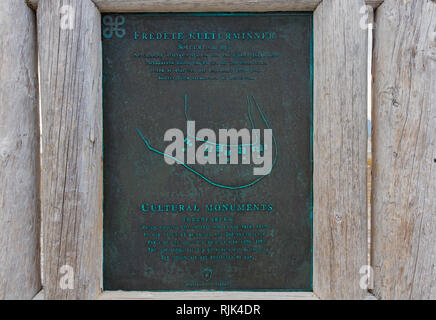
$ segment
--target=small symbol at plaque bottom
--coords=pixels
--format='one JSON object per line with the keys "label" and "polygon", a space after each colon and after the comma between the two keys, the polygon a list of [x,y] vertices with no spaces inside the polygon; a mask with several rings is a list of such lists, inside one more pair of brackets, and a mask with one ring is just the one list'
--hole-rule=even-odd
{"label": "small symbol at plaque bottom", "polygon": [[204,279],[206,281],[210,281],[212,279],[213,271],[212,269],[208,268],[207,268],[202,271],[203,280]]}

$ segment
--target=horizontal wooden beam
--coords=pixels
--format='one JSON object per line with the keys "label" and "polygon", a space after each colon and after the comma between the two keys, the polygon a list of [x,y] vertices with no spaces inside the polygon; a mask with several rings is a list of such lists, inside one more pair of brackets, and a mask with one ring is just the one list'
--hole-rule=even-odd
{"label": "horizontal wooden beam", "polygon": [[207,292],[203,291],[197,292],[158,292],[136,291],[103,291],[102,295],[99,295],[98,300],[179,300],[255,300],[320,300],[311,292],[231,292],[225,291]]}
{"label": "horizontal wooden beam", "polygon": [[[320,300],[313,292],[237,292],[221,291],[207,292],[203,291],[191,292],[182,291],[166,292],[136,291],[103,291],[97,298],[97,300],[227,300],[307,300]],[[45,300],[43,289],[31,300]],[[367,299],[375,299],[374,297],[368,295]]]}
{"label": "horizontal wooden beam", "polygon": [[[206,12],[229,11],[255,12],[270,11],[314,11],[322,0],[211,0],[207,1],[201,0],[92,0],[101,12]],[[374,7],[378,7],[384,0],[366,0],[366,3]],[[38,4],[39,0],[25,0],[32,8],[36,9]]]}

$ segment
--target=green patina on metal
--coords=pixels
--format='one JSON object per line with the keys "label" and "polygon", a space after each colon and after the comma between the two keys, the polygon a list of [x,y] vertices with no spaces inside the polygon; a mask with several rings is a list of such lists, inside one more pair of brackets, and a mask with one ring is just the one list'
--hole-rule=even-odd
{"label": "green patina on metal", "polygon": [[[215,290],[242,291],[312,291],[312,253],[313,225],[312,221],[313,63],[313,34],[312,13],[280,13],[108,14],[102,17],[103,50],[104,188],[104,290],[144,290],[167,291]],[[163,140],[165,131],[172,128],[187,128],[186,95],[190,97],[189,117],[195,118],[198,128],[272,128],[276,145],[274,169],[261,180],[253,176],[253,165],[171,165],[165,164],[163,151],[168,143]],[[262,108],[247,117],[247,97],[251,95]]]}

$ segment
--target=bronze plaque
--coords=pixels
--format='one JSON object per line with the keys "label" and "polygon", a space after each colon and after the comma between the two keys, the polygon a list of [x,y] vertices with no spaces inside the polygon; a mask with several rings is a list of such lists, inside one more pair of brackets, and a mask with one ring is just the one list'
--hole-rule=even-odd
{"label": "bronze plaque", "polygon": [[[104,290],[255,290],[311,291],[312,280],[312,13],[202,13],[198,14],[107,14],[102,16],[103,64],[104,170]],[[248,144],[241,138],[236,142],[207,139],[195,134],[204,128],[219,135],[220,129],[247,129],[251,138]],[[182,160],[166,150],[175,139],[165,142],[164,137],[168,129],[179,129],[182,135]],[[188,162],[189,150],[197,150],[205,145],[205,159],[216,159],[216,163]],[[256,160],[268,155],[271,162],[265,174],[255,174]],[[231,146],[238,164],[221,163],[218,159],[232,159]],[[272,132],[272,141],[256,134],[266,132]],[[176,164],[168,164],[170,158]]]}

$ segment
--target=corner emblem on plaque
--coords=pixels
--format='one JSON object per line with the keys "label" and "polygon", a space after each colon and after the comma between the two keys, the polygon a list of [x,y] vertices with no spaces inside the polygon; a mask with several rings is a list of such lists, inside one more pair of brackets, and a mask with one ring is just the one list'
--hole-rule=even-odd
{"label": "corner emblem on plaque", "polygon": [[119,38],[123,38],[126,33],[126,29],[119,27],[125,24],[125,17],[123,16],[116,16],[115,19],[111,16],[105,16],[103,19],[103,24],[105,27],[103,30],[103,36],[107,39],[111,39],[114,33]]}
{"label": "corner emblem on plaque", "polygon": [[212,279],[213,271],[212,269],[208,268],[207,268],[202,271],[203,280],[204,279],[206,281],[210,281]]}

